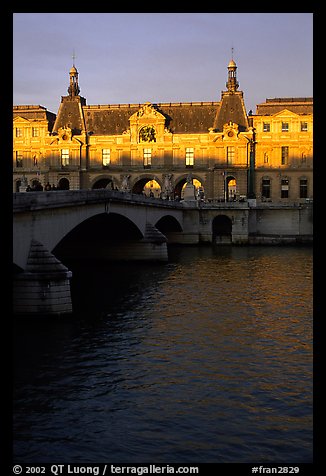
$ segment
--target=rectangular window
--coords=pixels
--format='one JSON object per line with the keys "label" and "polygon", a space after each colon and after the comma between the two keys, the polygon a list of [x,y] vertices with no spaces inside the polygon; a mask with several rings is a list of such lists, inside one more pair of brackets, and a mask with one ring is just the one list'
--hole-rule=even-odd
{"label": "rectangular window", "polygon": [[262,197],[266,198],[270,198],[270,179],[263,179],[262,182]]}
{"label": "rectangular window", "polygon": [[227,163],[228,165],[232,165],[234,163],[235,151],[235,147],[233,146],[229,147],[227,147]]}
{"label": "rectangular window", "polygon": [[61,165],[64,166],[68,166],[69,164],[69,149],[62,149],[61,152]]}
{"label": "rectangular window", "polygon": [[39,137],[39,128],[35,127],[32,127],[32,137]]}
{"label": "rectangular window", "polygon": [[301,122],[301,132],[305,132],[308,131],[308,123],[306,122]]}
{"label": "rectangular window", "polygon": [[110,163],[110,154],[111,150],[109,149],[102,149],[102,165],[104,166],[108,166]]}
{"label": "rectangular window", "polygon": [[16,167],[23,167],[23,157],[21,153],[21,152],[16,151]]}
{"label": "rectangular window", "polygon": [[288,163],[289,151],[289,147],[287,146],[282,146],[281,151],[281,165],[286,165]]}
{"label": "rectangular window", "polygon": [[186,167],[191,168],[194,166],[194,148],[186,148],[185,162],[186,166]]}
{"label": "rectangular window", "polygon": [[263,132],[270,132],[270,123],[268,123],[264,122],[263,125]]}
{"label": "rectangular window", "polygon": [[151,166],[152,150],[149,148],[144,148],[143,151],[143,162],[144,168],[151,168]]}
{"label": "rectangular window", "polygon": [[23,136],[22,129],[20,128],[16,128],[16,137],[21,137]]}
{"label": "rectangular window", "polygon": [[287,179],[282,179],[281,182],[281,198],[288,198],[289,194],[289,180]]}
{"label": "rectangular window", "polygon": [[282,132],[288,132],[289,130],[289,124],[286,122],[282,122]]}
{"label": "rectangular window", "polygon": [[308,196],[308,186],[307,179],[300,179],[300,198],[307,198]]}

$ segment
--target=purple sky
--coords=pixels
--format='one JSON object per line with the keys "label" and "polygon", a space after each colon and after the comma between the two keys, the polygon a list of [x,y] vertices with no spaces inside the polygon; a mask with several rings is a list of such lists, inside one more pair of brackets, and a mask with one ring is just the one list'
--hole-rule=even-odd
{"label": "purple sky", "polygon": [[75,51],[75,64],[79,73],[80,94],[86,98],[87,104],[102,104],[164,102],[219,101],[227,79],[227,66],[231,58],[231,48],[234,47],[233,57],[238,67],[237,74],[239,89],[243,91],[247,112],[250,108],[255,112],[257,104],[273,97],[311,97],[313,93],[313,13],[13,13],[13,101],[15,105],[32,104],[45,106],[48,110],[57,113],[62,96],[67,94],[72,56]]}

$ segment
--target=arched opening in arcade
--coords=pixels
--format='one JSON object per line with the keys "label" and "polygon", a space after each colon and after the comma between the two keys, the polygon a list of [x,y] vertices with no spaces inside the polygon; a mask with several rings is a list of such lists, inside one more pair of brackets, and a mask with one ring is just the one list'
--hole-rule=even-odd
{"label": "arched opening in arcade", "polygon": [[[187,177],[186,177],[182,179],[176,184],[174,191],[174,195],[175,199],[181,199],[181,201],[184,197],[184,191],[187,184]],[[205,194],[203,185],[201,181],[196,178],[192,178],[192,182],[195,188],[195,195],[197,199],[204,199]]]}
{"label": "arched opening in arcade", "polygon": [[32,191],[42,191],[43,189],[43,187],[39,179],[32,179],[31,182],[31,187]]}
{"label": "arched opening in arcade", "polygon": [[68,179],[64,177],[63,177],[59,180],[58,185],[58,189],[61,190],[69,190],[70,187],[70,183]]}
{"label": "arched opening in arcade", "polygon": [[226,201],[234,201],[236,200],[237,192],[237,185],[236,180],[234,176],[227,176],[226,179],[226,185],[225,183],[226,191],[225,189],[226,197]]}
{"label": "arched opening in arcade", "polygon": [[114,183],[112,179],[110,178],[103,178],[99,179],[93,184],[92,189],[106,189],[113,190],[114,188]]}
{"label": "arched opening in arcade", "polygon": [[147,197],[160,198],[161,196],[161,186],[155,178],[150,177],[146,176],[148,177],[143,177],[137,181],[134,185],[132,189],[132,193],[139,194],[141,194]]}
{"label": "arched opening in arcade", "polygon": [[228,216],[224,215],[219,215],[213,218],[212,225],[212,242],[215,244],[232,244],[232,220]]}

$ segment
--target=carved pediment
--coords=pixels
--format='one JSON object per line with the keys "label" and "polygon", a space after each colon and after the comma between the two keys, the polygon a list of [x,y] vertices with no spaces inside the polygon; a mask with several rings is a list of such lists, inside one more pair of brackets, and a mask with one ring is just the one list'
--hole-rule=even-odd
{"label": "carved pediment", "polygon": [[287,118],[294,117],[298,117],[298,114],[293,112],[286,108],[284,108],[284,109],[272,115],[275,117],[276,117],[283,118],[281,117]]}
{"label": "carved pediment", "polygon": [[75,137],[73,137],[72,129],[70,127],[64,126],[59,128],[57,133],[55,134],[55,138],[51,141],[50,145],[55,144],[60,144],[62,147],[64,144],[68,144],[67,145],[72,142],[76,142],[82,145],[83,141],[80,140]]}
{"label": "carved pediment", "polygon": [[151,121],[153,121],[153,119],[165,121],[165,117],[149,102],[147,102],[135,113],[131,116],[129,120],[132,121],[137,121],[140,119],[145,119]]}
{"label": "carved pediment", "polygon": [[72,137],[72,131],[70,127],[63,126],[58,129],[58,137],[60,140],[67,141],[71,141]]}
{"label": "carved pediment", "polygon": [[27,124],[31,123],[31,121],[27,119],[22,117],[23,116],[16,116],[13,120],[13,123],[14,121],[15,125],[22,124]]}
{"label": "carved pediment", "polygon": [[129,118],[130,126],[131,143],[152,142],[161,142],[163,139],[165,128],[165,116],[158,111],[152,103],[147,102],[135,113]]}
{"label": "carved pediment", "polygon": [[239,133],[239,125],[231,121],[229,121],[229,122],[223,125],[223,135],[225,139],[230,139],[228,140],[236,139]]}

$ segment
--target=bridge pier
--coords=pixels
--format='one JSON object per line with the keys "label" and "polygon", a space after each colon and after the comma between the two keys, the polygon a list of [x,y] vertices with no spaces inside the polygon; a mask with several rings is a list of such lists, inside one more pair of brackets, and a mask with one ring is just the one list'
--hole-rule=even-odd
{"label": "bridge pier", "polygon": [[56,315],[72,313],[72,305],[70,287],[70,280],[72,273],[52,254],[38,241],[32,240],[26,267],[24,271],[15,275],[13,283],[13,311],[15,315],[27,315],[31,316],[42,315]]}

